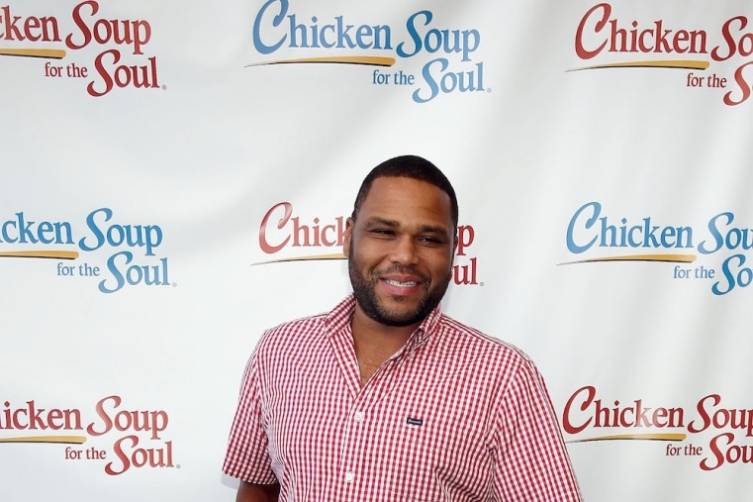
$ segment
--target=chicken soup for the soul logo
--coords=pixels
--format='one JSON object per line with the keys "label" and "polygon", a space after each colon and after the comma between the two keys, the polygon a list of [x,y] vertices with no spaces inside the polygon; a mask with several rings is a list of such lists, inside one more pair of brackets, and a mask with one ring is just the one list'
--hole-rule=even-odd
{"label": "chicken soup for the soul logo", "polygon": [[[264,265],[274,263],[329,260],[345,260],[342,250],[347,217],[341,216],[327,218],[316,216],[298,214],[292,203],[285,201],[272,205],[262,216],[258,230],[258,244],[260,250],[265,256],[253,265]],[[472,225],[458,225],[453,272],[453,283],[457,285],[485,285],[479,278],[478,259],[472,251],[476,238],[476,231]]]}
{"label": "chicken soup for the soul logo", "polygon": [[0,412],[0,448],[11,448],[9,444],[57,444],[66,445],[60,456],[67,461],[95,462],[102,464],[104,473],[113,476],[121,475],[133,470],[163,468],[179,468],[175,461],[172,441],[167,439],[164,434],[170,423],[169,413],[160,409],[132,409],[120,395],[111,395],[98,400],[91,409],[51,407],[33,399],[20,403],[4,400]]}
{"label": "chicken soup for the soul logo", "polygon": [[636,440],[667,442],[658,453],[670,457],[688,456],[696,459],[701,470],[712,471],[731,464],[753,464],[753,409],[741,407],[724,399],[720,393],[710,393],[699,398],[692,407],[674,406],[663,406],[640,398],[627,401],[603,397],[595,385],[586,385],[575,391],[565,404],[562,417],[562,426],[569,443]]}
{"label": "chicken soup for the soul logo", "polygon": [[[0,258],[15,258],[55,260],[51,272],[61,278],[82,278],[94,280],[99,291],[103,293],[115,293],[126,287],[139,286],[176,286],[170,280],[167,257],[159,257],[158,253],[164,239],[163,228],[155,224],[136,224],[125,222],[111,208],[99,208],[89,213],[79,225],[69,221],[43,219],[37,214],[19,211],[11,215],[0,215]],[[79,260],[85,256],[86,260]]]}
{"label": "chicken soup for the soul logo", "polygon": [[[481,45],[481,34],[476,28],[447,25],[451,17],[442,18],[430,10],[420,10],[409,15],[402,26],[376,23],[337,13],[325,13],[313,15],[297,15],[289,0],[267,0],[257,11],[252,24],[252,41],[254,49],[263,59],[248,65],[252,67],[265,65],[288,64],[321,64],[325,63],[363,65],[376,68],[363,73],[365,82],[377,86],[392,86],[406,88],[415,103],[427,103],[440,96],[452,93],[467,93],[490,92],[484,81],[484,62],[475,60],[475,53]],[[420,71],[413,73],[397,66],[399,60],[416,59],[422,64]]]}
{"label": "chicken soup for the soul logo", "polygon": [[105,96],[117,88],[155,89],[161,87],[158,75],[157,57],[148,54],[148,46],[152,38],[152,26],[147,20],[115,17],[108,15],[105,5],[95,0],[87,0],[74,5],[69,16],[37,15],[39,8],[25,3],[0,7],[0,55],[43,59],[39,68],[39,75],[51,79],[74,79],[83,81],[86,92],[93,97]]}
{"label": "chicken soup for the soul logo", "polygon": [[[574,51],[578,58],[587,65],[573,70],[597,70],[623,68],[663,68],[685,70],[678,83],[682,87],[699,89],[704,88],[719,89],[724,105],[733,106],[738,105],[750,99],[753,81],[753,23],[747,15],[737,15],[729,17],[709,27],[700,27],[698,23],[683,26],[673,19],[651,18],[637,19],[626,11],[629,5],[624,3],[619,10],[609,3],[599,3],[588,9],[582,16],[575,31]],[[708,26],[712,23],[703,17],[702,22]]]}
{"label": "chicken soup for the soul logo", "polygon": [[[591,263],[654,262],[673,264],[666,271],[673,279],[684,282],[699,281],[706,283],[713,295],[722,296],[749,286],[753,281],[750,252],[753,248],[753,228],[731,210],[721,211],[710,215],[703,225],[692,226],[685,223],[667,222],[650,215],[631,216],[615,214],[600,202],[592,201],[579,206],[573,213],[568,223],[565,234],[565,246],[572,259],[559,264],[570,265]],[[707,263],[696,263],[700,259]]]}

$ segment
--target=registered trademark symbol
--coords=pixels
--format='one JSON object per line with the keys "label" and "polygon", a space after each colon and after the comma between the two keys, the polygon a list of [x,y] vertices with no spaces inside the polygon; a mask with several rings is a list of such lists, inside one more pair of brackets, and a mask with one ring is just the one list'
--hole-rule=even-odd
{"label": "registered trademark symbol", "polygon": [[180,464],[176,464],[175,467],[177,469],[181,469],[181,465]]}
{"label": "registered trademark symbol", "polygon": [[167,88],[168,87],[164,84],[162,84],[161,87],[162,90],[166,90]]}
{"label": "registered trademark symbol", "polygon": [[492,88],[487,88],[486,91],[487,93],[491,93],[492,92]]}
{"label": "registered trademark symbol", "polygon": [[479,285],[480,286],[484,286],[485,283],[484,282],[480,282]]}
{"label": "registered trademark symbol", "polygon": [[177,287],[178,284],[174,282],[172,284],[171,282],[171,287]]}

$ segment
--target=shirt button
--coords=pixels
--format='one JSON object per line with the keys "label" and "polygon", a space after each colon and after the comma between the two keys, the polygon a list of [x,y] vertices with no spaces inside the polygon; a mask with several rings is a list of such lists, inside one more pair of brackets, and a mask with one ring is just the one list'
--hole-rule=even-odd
{"label": "shirt button", "polygon": [[354,415],[354,421],[358,423],[360,423],[364,421],[364,414],[361,412],[356,412]]}
{"label": "shirt button", "polygon": [[345,474],[345,481],[349,483],[353,481],[354,477],[354,473],[350,471]]}

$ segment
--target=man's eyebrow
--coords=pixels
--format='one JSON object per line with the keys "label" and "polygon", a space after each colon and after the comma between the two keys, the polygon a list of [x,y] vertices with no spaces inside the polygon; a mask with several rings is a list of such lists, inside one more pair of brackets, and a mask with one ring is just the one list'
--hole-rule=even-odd
{"label": "man's eyebrow", "polygon": [[[425,233],[438,234],[450,238],[451,232],[446,228],[441,226],[429,225],[420,225],[418,228],[418,233]],[[378,225],[386,226],[392,228],[398,228],[401,226],[399,222],[395,220],[391,220],[379,217],[372,217],[366,220],[366,227]]]}
{"label": "man's eyebrow", "polygon": [[439,226],[422,225],[418,227],[419,234],[428,234],[438,236],[445,239],[452,240],[452,233],[447,228]]}
{"label": "man's eyebrow", "polygon": [[366,222],[366,226],[377,225],[382,225],[391,227],[395,228],[400,226],[399,222],[378,217],[370,217]]}
{"label": "man's eyebrow", "polygon": [[419,233],[437,233],[445,235],[449,235],[449,232],[447,228],[440,226],[426,225],[422,225],[418,227]]}

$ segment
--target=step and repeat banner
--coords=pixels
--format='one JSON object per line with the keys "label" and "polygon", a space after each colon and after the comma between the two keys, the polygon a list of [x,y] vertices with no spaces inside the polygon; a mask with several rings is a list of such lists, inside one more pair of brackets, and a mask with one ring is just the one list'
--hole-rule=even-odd
{"label": "step and repeat banner", "polygon": [[753,169],[753,8],[748,2],[545,2],[439,1],[356,4],[339,0],[232,0],[215,5],[198,2],[8,0],[0,4],[1,144],[3,180],[0,201],[0,338],[0,499],[7,501],[84,501],[233,500],[237,483],[220,472],[244,366],[263,330],[285,321],[327,311],[351,291],[341,250],[344,227],[360,182],[372,167],[395,154],[419,154],[436,163],[457,187],[460,217],[453,281],[442,307],[449,315],[523,349],[535,360],[545,378],[586,501],[753,501],[753,348],[750,308],[753,297]]}

